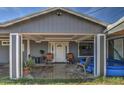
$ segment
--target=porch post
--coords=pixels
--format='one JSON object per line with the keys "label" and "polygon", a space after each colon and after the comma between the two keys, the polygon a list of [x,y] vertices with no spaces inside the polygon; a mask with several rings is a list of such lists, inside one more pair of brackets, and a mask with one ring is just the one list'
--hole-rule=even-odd
{"label": "porch post", "polygon": [[106,76],[106,38],[105,34],[99,34],[95,36],[94,39],[94,76],[97,76],[95,77],[100,76]]}
{"label": "porch post", "polygon": [[10,33],[10,78],[13,79],[20,79],[18,78],[22,77],[23,73],[22,72],[23,69],[22,64],[23,66],[22,59],[22,36],[18,33]]}
{"label": "porch post", "polygon": [[27,60],[28,60],[30,53],[30,40],[28,38],[27,43]]}

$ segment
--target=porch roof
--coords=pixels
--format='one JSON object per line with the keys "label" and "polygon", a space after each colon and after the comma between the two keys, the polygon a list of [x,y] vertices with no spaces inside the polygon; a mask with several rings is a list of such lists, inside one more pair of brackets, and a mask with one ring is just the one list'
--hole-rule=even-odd
{"label": "porch roof", "polygon": [[35,35],[31,34],[23,34],[23,37],[24,39],[33,40],[37,42],[46,41],[76,41],[89,40],[93,40],[94,36],[95,35],[60,35],[62,34],[54,35],[46,35],[48,34],[44,35],[40,35],[39,33],[39,35],[35,34],[37,35],[33,34]]}
{"label": "porch roof", "polygon": [[107,29],[104,31],[105,33],[117,35],[116,34],[118,35],[118,33],[123,33],[120,31],[124,30],[124,17],[120,18],[119,20],[112,24],[108,25]]}

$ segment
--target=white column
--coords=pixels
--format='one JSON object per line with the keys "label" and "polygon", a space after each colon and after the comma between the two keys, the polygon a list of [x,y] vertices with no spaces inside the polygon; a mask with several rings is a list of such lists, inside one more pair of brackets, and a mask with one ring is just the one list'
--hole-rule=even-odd
{"label": "white column", "polygon": [[29,58],[30,52],[30,40],[27,40],[27,60]]}
{"label": "white column", "polygon": [[22,71],[23,70],[22,67],[23,64],[22,59],[22,36],[18,33],[10,33],[10,78],[13,79],[17,79],[23,76],[21,75],[23,74]]}
{"label": "white column", "polygon": [[97,65],[96,67],[97,63],[97,38],[98,37],[94,36],[94,75],[96,78],[97,74]]}
{"label": "white column", "polygon": [[95,44],[94,51],[94,76],[106,76],[106,38],[105,34],[97,34],[95,37],[95,39],[94,44],[95,42],[94,46]]}

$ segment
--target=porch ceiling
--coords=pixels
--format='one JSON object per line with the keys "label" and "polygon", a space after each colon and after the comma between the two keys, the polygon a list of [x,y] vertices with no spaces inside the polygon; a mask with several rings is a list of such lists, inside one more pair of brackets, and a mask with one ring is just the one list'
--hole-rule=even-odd
{"label": "porch ceiling", "polygon": [[45,41],[76,41],[89,40],[93,40],[94,36],[92,35],[23,35],[23,38],[26,39],[33,40],[38,42]]}
{"label": "porch ceiling", "polygon": [[124,37],[124,30],[119,31],[114,33],[109,34],[108,37],[108,38],[119,37]]}

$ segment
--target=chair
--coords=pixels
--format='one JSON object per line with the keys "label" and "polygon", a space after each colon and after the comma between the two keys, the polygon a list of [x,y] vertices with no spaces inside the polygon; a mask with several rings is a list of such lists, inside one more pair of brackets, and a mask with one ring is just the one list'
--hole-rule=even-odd
{"label": "chair", "polygon": [[53,61],[53,53],[47,53],[46,56],[46,61],[49,62]]}
{"label": "chair", "polygon": [[91,62],[91,57],[86,57],[86,61],[83,63],[77,63],[77,67],[81,67],[84,72],[84,75],[86,75],[86,69],[89,65]]}
{"label": "chair", "polygon": [[86,58],[85,62],[81,63],[77,63],[77,65],[73,68],[74,69],[66,73],[71,73],[72,77],[78,78],[83,79],[81,78],[86,79],[86,75],[87,77],[86,73],[86,69],[90,63],[91,61],[91,57],[86,57]]}
{"label": "chair", "polygon": [[69,63],[69,64],[74,62],[74,57],[73,53],[67,53],[67,58],[66,58]]}

